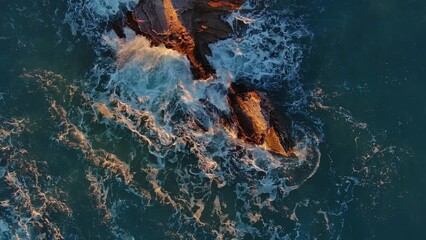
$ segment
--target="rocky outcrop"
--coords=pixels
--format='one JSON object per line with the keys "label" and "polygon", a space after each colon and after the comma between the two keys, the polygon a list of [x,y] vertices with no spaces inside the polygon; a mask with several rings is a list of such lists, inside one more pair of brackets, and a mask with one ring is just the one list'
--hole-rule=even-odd
{"label": "rocky outcrop", "polygon": [[258,145],[272,152],[286,156],[290,156],[294,145],[291,139],[290,132],[287,127],[287,122],[282,119],[278,118],[279,114],[277,114],[271,103],[264,94],[256,91],[250,90],[243,85],[232,83],[227,96],[229,105],[231,109],[233,122],[236,127],[237,136],[246,142]]}
{"label": "rocky outcrop", "polygon": [[[206,58],[211,52],[208,45],[219,40],[228,38],[233,33],[231,26],[220,17],[240,7],[246,0],[140,0],[134,10],[126,13],[123,17],[112,24],[114,30],[120,38],[125,38],[124,26],[129,27],[137,33],[146,37],[155,45],[163,44],[168,48],[173,49],[187,56],[191,66],[191,70],[195,79],[213,79],[215,72]],[[243,85],[232,83],[227,94],[228,103],[231,110],[229,114],[219,110],[205,100],[200,100],[215,116],[219,116],[219,121],[227,128],[235,132],[238,137],[248,143],[257,145],[272,152],[288,157],[292,152],[293,144],[286,122],[275,111],[271,103],[264,94],[247,88]],[[195,114],[193,118],[197,126],[206,131],[208,130],[208,122],[203,114]]]}
{"label": "rocky outcrop", "polygon": [[167,47],[186,55],[191,65],[191,70],[195,79],[210,79],[214,74],[214,70],[205,56],[211,54],[208,44],[227,38],[231,35],[232,29],[229,25],[221,19],[221,16],[240,7],[245,0],[225,0],[221,1],[215,0],[140,0],[134,10],[127,13],[124,19],[120,22],[113,23],[113,28],[119,37],[125,37],[122,27],[125,25],[131,28],[137,33],[145,36],[152,41],[153,45],[163,44]]}

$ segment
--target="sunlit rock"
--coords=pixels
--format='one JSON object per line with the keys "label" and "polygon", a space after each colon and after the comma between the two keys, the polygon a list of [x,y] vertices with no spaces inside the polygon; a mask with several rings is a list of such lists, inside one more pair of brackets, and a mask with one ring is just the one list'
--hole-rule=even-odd
{"label": "sunlit rock", "polygon": [[208,44],[227,38],[233,33],[230,25],[221,19],[221,16],[241,6],[244,0],[213,1],[201,0],[165,0],[159,1],[141,0],[137,5],[133,11],[127,13],[125,17],[120,21],[113,23],[113,28],[119,37],[124,38],[123,26],[127,26],[134,30],[137,34],[143,35],[150,39],[154,45],[164,44],[168,48],[173,49],[187,56],[188,60],[190,61],[192,73],[196,79],[208,79],[212,77],[215,72],[205,56],[211,54]]}
{"label": "sunlit rock", "polygon": [[283,119],[279,119],[271,103],[263,93],[247,89],[244,85],[232,83],[227,96],[229,105],[232,111],[232,116],[233,122],[236,128],[237,136],[246,142],[258,145],[272,152],[285,156],[289,156],[292,151],[293,143],[286,123]]}

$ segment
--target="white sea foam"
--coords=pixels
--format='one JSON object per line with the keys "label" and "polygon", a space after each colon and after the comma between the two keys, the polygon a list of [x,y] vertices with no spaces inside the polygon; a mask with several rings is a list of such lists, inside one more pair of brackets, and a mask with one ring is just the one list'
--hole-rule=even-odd
{"label": "white sea foam", "polygon": [[85,7],[95,12],[99,16],[104,18],[108,18],[115,15],[124,9],[130,9],[138,3],[138,0],[92,0],[88,2],[87,2]]}
{"label": "white sea foam", "polygon": [[[298,40],[303,39],[310,38],[311,34],[300,19],[289,17],[285,11],[276,11],[272,10],[263,12],[253,12],[247,10],[253,8],[252,4],[246,3],[240,10],[233,13],[226,20],[238,31],[243,32],[232,38],[227,39],[211,45],[213,55],[210,60],[215,68],[219,70],[219,75],[223,76],[230,73],[235,78],[246,78],[257,86],[272,90],[288,81],[299,79],[300,66],[303,56],[303,47]],[[239,26],[245,30],[238,30]]]}
{"label": "white sea foam", "polygon": [[61,230],[55,222],[50,222],[47,216],[54,211],[58,214],[63,214],[64,217],[70,217],[72,213],[71,209],[63,202],[50,193],[52,189],[43,181],[48,177],[32,158],[28,151],[20,140],[20,135],[28,131],[27,126],[30,122],[26,119],[11,119],[0,123],[0,158],[4,167],[1,167],[2,175],[0,184],[3,188],[2,191],[11,191],[10,197],[6,199],[1,199],[0,204],[1,211],[0,214],[0,237],[10,239],[31,239],[36,238],[43,232],[53,239],[63,239]]}
{"label": "white sea foam", "polygon": [[[68,9],[64,21],[70,25],[71,31],[74,35],[81,34],[89,37],[98,37],[102,34],[101,25],[117,15],[119,12],[126,10],[130,10],[137,4],[138,0],[102,0],[80,1],[70,0],[68,4]],[[94,38],[93,38],[92,41],[98,41]]]}

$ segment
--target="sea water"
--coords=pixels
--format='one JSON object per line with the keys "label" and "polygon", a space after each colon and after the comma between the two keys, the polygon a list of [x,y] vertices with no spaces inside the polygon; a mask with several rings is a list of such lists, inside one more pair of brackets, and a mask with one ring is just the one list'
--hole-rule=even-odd
{"label": "sea water", "polygon": [[[180,54],[163,46],[151,47],[148,40],[127,30],[127,40],[118,39],[107,25],[119,11],[133,8],[137,1],[22,1],[3,4],[1,10],[0,52],[0,239],[330,239],[421,238],[425,198],[422,153],[425,112],[420,77],[425,70],[421,62],[425,35],[421,30],[425,23],[421,11],[426,5],[418,2],[404,3],[395,0],[390,2],[278,1],[250,1],[225,18],[235,30],[234,36],[211,45],[212,55],[209,60],[218,73],[214,81],[193,81],[188,60]],[[286,159],[240,141],[220,124],[219,116],[201,104],[200,99],[207,101],[220,111],[229,112],[226,100],[226,88],[236,80],[268,94],[275,106],[287,115],[296,144],[297,158]],[[201,122],[208,130],[201,130],[195,122]]]}

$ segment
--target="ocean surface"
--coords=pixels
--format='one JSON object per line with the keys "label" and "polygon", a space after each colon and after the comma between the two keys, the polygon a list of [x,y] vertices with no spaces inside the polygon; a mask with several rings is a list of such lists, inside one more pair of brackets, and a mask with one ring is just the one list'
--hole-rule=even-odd
{"label": "ocean surface", "polygon": [[[89,1],[18,0],[1,2],[0,15],[0,239],[426,239],[426,139],[426,101],[424,77],[426,73],[426,1],[378,0],[317,0],[288,1],[272,0],[250,1],[225,18],[236,30],[233,37],[211,45],[212,55],[209,60],[217,71],[217,79],[207,82],[193,80],[186,57],[163,47],[151,47],[147,39],[128,33],[129,38],[120,41],[110,29],[110,22],[119,11],[133,8],[137,0],[93,0]],[[240,141],[221,126],[216,115],[204,108],[198,99],[206,99],[219,109],[227,111],[226,86],[237,80],[267,94],[278,109],[287,115],[296,144],[297,158],[286,159]],[[197,127],[194,121],[202,121],[208,128],[207,133]]]}

